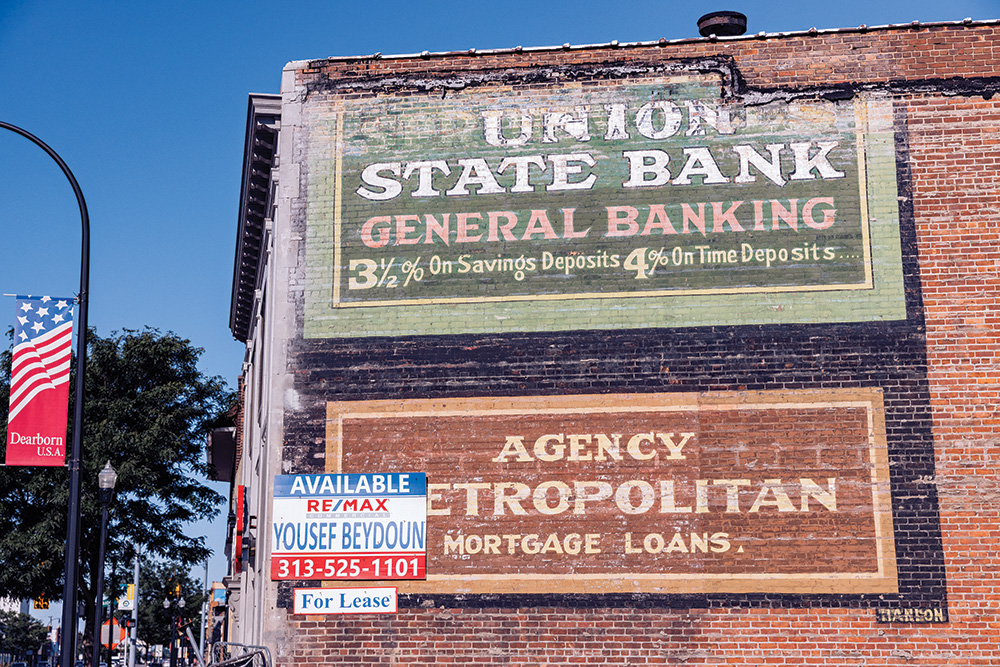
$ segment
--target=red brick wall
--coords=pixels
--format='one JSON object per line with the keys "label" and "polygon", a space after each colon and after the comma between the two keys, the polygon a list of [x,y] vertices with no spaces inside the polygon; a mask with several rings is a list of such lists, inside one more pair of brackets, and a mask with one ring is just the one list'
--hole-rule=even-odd
{"label": "red brick wall", "polygon": [[933,624],[877,623],[873,608],[878,601],[858,597],[828,598],[797,608],[794,599],[764,596],[734,604],[723,599],[687,598],[644,600],[605,601],[595,598],[553,598],[545,603],[513,605],[502,599],[425,599],[420,606],[384,616],[309,618],[291,616],[277,663],[308,667],[335,664],[375,664],[641,665],[645,664],[818,665],[1000,665],[997,571],[1000,567],[1000,485],[996,471],[1000,455],[1000,367],[996,362],[1000,244],[1000,104],[989,94],[968,94],[978,86],[1000,92],[1000,63],[997,26],[957,26],[844,33],[616,49],[315,63],[317,69],[299,72],[306,79],[319,73],[363,77],[405,72],[463,70],[618,60],[730,56],[749,90],[812,89],[838,83],[887,91],[905,119],[915,252],[919,293],[910,295],[918,307],[922,296],[935,471],[913,482],[937,492],[949,622]]}
{"label": "red brick wall", "polygon": [[[741,609],[720,610],[647,608],[612,608],[577,612],[553,607],[526,609],[431,609],[424,611],[403,610],[390,619],[363,619],[348,623],[301,621],[296,626],[302,637],[287,664],[308,667],[331,665],[439,665],[488,664],[528,667],[538,665],[906,665],[996,665],[986,628],[956,632],[948,626],[875,626],[855,610],[837,609],[808,613],[793,610]],[[973,631],[983,633],[977,638],[969,638]]]}
{"label": "red brick wall", "polygon": [[544,51],[525,53],[478,54],[411,58],[313,61],[312,68],[301,72],[305,77],[321,71],[325,74],[359,79],[402,73],[540,66],[575,63],[704,57],[724,55],[734,58],[748,86],[767,89],[781,87],[811,87],[840,82],[873,83],[901,80],[917,81],[958,77],[1000,77],[999,26],[991,25],[968,27],[939,27],[809,35],[762,39],[752,38],[720,42],[704,40],[654,46]]}
{"label": "red brick wall", "polygon": [[947,571],[949,605],[952,621],[947,629],[959,658],[952,664],[993,664],[998,659],[992,645],[998,632],[996,572],[999,564],[997,546],[1000,515],[996,501],[998,486],[996,463],[1000,449],[996,407],[1000,398],[1000,369],[997,364],[998,287],[1000,202],[997,185],[1000,172],[1000,111],[996,101],[979,98],[945,98],[927,95],[909,99],[911,164],[914,187],[914,205],[927,328],[928,367],[936,451],[936,477]]}

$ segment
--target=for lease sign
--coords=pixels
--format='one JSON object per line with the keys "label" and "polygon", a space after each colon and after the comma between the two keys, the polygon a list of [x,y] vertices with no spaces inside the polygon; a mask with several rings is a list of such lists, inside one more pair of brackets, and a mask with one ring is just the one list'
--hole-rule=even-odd
{"label": "for lease sign", "polygon": [[369,588],[294,588],[293,613],[317,615],[324,614],[392,613],[397,612],[397,587],[381,587]]}
{"label": "for lease sign", "polygon": [[276,475],[273,505],[271,579],[325,579],[329,580],[402,579],[420,579],[425,577],[426,523],[426,479],[424,473],[383,473],[377,474]]}

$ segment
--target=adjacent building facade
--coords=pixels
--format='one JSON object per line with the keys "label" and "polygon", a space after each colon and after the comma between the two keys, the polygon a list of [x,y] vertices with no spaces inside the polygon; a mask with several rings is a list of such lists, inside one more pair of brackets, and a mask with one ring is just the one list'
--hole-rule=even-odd
{"label": "adjacent building facade", "polygon": [[[270,648],[278,664],[974,664],[991,664],[996,628],[998,397],[997,333],[1000,137],[998,23],[965,21],[725,38],[296,61],[285,67],[280,95],[250,96],[231,318],[233,334],[248,345],[235,427],[227,639]],[[368,535],[355,514],[331,512],[303,532],[272,522],[276,475],[426,473],[426,528],[400,522],[392,534]],[[332,554],[353,540],[388,541],[426,552],[426,571],[349,577],[336,566],[272,557],[292,545]],[[399,611],[389,614],[295,614],[295,588],[397,586]]]}

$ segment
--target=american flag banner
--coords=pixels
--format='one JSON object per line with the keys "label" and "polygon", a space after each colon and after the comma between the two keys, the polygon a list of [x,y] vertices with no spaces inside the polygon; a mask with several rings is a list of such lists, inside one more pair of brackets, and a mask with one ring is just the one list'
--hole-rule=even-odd
{"label": "american flag banner", "polygon": [[6,465],[60,466],[65,464],[65,451],[73,320],[73,300],[48,297],[17,296],[16,316],[11,374],[11,386],[6,447]]}

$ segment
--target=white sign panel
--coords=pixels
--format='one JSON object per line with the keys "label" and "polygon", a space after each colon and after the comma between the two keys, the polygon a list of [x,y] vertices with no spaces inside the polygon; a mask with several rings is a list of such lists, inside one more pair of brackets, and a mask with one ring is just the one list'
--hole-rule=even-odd
{"label": "white sign panel", "polygon": [[135,609],[135,584],[128,584],[126,596],[118,599],[118,609],[121,611],[130,611]]}
{"label": "white sign panel", "polygon": [[339,614],[362,613],[395,613],[397,609],[397,587],[388,587],[354,588],[294,588],[293,614]]}
{"label": "white sign panel", "polygon": [[273,505],[271,579],[376,580],[426,578],[426,477],[424,473],[376,473],[369,474],[276,475]]}

